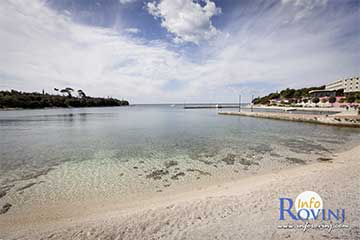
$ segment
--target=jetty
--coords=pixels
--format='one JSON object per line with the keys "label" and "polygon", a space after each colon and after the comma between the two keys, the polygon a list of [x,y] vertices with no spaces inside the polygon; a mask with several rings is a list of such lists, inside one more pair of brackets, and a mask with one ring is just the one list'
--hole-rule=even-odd
{"label": "jetty", "polygon": [[340,113],[345,110],[343,109],[345,108],[333,107],[290,107],[271,106],[259,105],[255,105],[252,107],[255,111],[255,109],[266,110],[278,110],[287,112],[291,111],[310,112],[329,113]]}
{"label": "jetty", "polygon": [[213,108],[217,109],[224,108],[239,108],[239,105],[237,104],[187,104],[189,105],[184,105],[184,109],[209,109]]}
{"label": "jetty", "polygon": [[242,116],[249,117],[265,118],[267,119],[282,120],[300,122],[312,123],[330,125],[344,127],[353,127],[360,128],[360,115],[347,115],[337,114],[331,115],[309,114],[299,114],[279,112],[233,112],[235,111],[229,112],[221,111],[217,114],[224,115]]}

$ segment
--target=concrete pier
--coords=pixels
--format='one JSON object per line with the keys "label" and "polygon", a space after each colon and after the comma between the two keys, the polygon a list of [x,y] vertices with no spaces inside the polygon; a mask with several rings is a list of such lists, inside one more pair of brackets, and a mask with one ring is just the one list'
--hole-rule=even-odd
{"label": "concrete pier", "polygon": [[278,120],[294,121],[299,122],[303,122],[329,125],[345,127],[353,127],[360,128],[360,115],[329,115],[307,114],[299,114],[285,113],[263,112],[219,112],[220,115],[232,115],[239,116],[254,117],[271,119]]}
{"label": "concrete pier", "polygon": [[184,105],[184,109],[205,109],[216,108],[214,109],[220,108],[238,108],[239,106],[240,105],[231,104],[233,105],[227,104],[204,104],[198,105],[194,104]]}

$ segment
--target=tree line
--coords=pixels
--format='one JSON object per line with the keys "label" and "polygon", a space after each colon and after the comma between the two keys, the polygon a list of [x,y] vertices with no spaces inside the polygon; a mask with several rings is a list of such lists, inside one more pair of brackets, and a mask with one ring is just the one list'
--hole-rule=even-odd
{"label": "tree line", "polygon": [[96,107],[119,106],[125,106],[129,105],[129,102],[125,100],[120,100],[113,98],[105,98],[93,97],[87,96],[83,90],[76,90],[78,96],[74,96],[75,90],[69,87],[68,88],[60,89],[53,89],[63,95],[55,95],[46,93],[43,91],[42,93],[34,92],[23,92],[14,90],[8,91],[0,91],[0,108],[15,108],[34,109],[45,108],[60,107],[64,108],[73,107]]}
{"label": "tree line", "polygon": [[277,99],[300,99],[307,98],[311,97],[309,92],[313,90],[320,90],[325,89],[325,86],[321,86],[319,87],[315,87],[296,89],[292,89],[288,88],[279,92],[274,93],[270,93],[269,95],[262,97],[258,97],[253,100],[254,105],[255,104],[269,104],[270,100]]}
{"label": "tree line", "polygon": [[[319,87],[315,87],[296,89],[292,89],[288,88],[279,92],[271,93],[266,96],[262,97],[258,97],[253,100],[253,104],[261,104],[266,105],[270,104],[270,100],[278,99],[283,100],[288,100],[287,104],[303,102],[307,102],[310,101],[314,103],[319,103],[320,101],[333,103],[337,101],[335,97],[322,98],[321,100],[317,97],[311,98],[310,91],[315,90],[321,90],[325,89],[325,86],[321,86]],[[336,96],[343,97],[338,101],[343,104],[344,102],[349,103],[360,102],[360,93],[350,93],[344,94],[343,90],[336,91]]]}

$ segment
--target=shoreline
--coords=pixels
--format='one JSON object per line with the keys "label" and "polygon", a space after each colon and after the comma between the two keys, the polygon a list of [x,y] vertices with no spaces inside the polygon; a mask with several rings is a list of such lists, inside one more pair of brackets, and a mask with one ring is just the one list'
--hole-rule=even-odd
{"label": "shoreline", "polygon": [[318,112],[329,112],[340,113],[344,111],[344,109],[343,108],[329,107],[301,107],[279,106],[275,106],[259,105],[255,105],[254,104],[253,109],[267,109],[282,110],[286,111],[290,109],[293,109],[301,111]]}
{"label": "shoreline", "polygon": [[129,107],[134,105],[128,104],[130,105],[112,106],[94,106],[76,107],[55,107],[37,108],[0,108],[0,112],[2,111],[6,112],[7,111],[14,111],[31,110],[46,110],[63,109],[78,109],[95,108],[104,108],[121,107]]}
{"label": "shoreline", "polygon": [[[158,237],[159,231],[155,231],[156,226],[167,226],[166,221],[174,222],[175,229],[171,228],[164,232],[166,239],[172,239],[176,235],[185,235],[190,233],[199,234],[205,229],[210,232],[215,226],[221,234],[245,235],[251,237],[254,233],[255,239],[265,238],[270,235],[279,236],[284,233],[289,234],[289,231],[278,232],[275,226],[279,223],[276,219],[278,204],[273,202],[286,195],[295,198],[297,194],[305,190],[312,190],[319,193],[327,203],[334,197],[338,200],[332,204],[343,204],[345,209],[348,203],[353,208],[349,215],[352,226],[358,226],[359,220],[358,200],[360,199],[359,193],[355,191],[360,183],[360,177],[357,173],[360,169],[360,163],[356,158],[360,153],[360,144],[353,149],[338,154],[333,161],[316,163],[243,178],[232,182],[224,183],[197,190],[182,192],[169,196],[158,197],[132,202],[127,205],[114,203],[106,212],[106,208],[95,210],[89,216],[74,218],[61,218],[56,221],[39,223],[35,221],[26,227],[21,224],[17,224],[6,218],[0,225],[0,238],[37,239],[41,237],[48,239],[67,239],[74,234],[80,236],[84,233],[90,239],[105,238],[111,236],[121,236],[121,239],[149,239]],[[249,232],[252,224],[265,224],[266,231],[260,232]],[[225,209],[232,209],[230,215],[235,221],[226,222],[228,218],[220,217]],[[268,216],[263,220],[251,217],[247,220],[243,215],[244,211],[258,217]],[[310,233],[305,237],[316,236],[322,237],[318,233],[324,234],[320,231]],[[243,227],[237,231],[229,231],[229,227]],[[353,197],[347,197],[350,193],[345,191],[351,189]],[[147,230],[142,230],[145,221]],[[179,227],[186,224],[185,230]],[[259,211],[259,208],[264,208],[265,212]],[[54,214],[51,212],[45,212],[41,214]],[[71,205],[68,209],[63,210],[71,211]],[[347,194],[338,194],[343,191]],[[247,230],[242,228],[248,226]],[[294,236],[301,233],[296,232]],[[215,214],[220,211],[219,215]],[[213,232],[214,236],[218,235]]]}
{"label": "shoreline", "polygon": [[360,128],[360,115],[343,115],[339,114],[333,115],[326,115],[304,114],[283,113],[265,112],[218,112],[219,115],[229,115],[238,116],[253,117],[269,119],[276,120],[281,120],[299,122],[311,123],[327,125],[333,126],[346,127]]}

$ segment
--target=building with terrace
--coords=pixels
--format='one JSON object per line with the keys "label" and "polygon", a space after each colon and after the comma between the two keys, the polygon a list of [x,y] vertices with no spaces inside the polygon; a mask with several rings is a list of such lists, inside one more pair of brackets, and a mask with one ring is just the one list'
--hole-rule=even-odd
{"label": "building with terrace", "polygon": [[309,92],[312,98],[313,97],[329,97],[333,96],[335,97],[339,91],[343,92],[344,94],[355,93],[360,92],[360,77],[358,76],[356,77],[349,78],[337,80],[326,85],[325,89],[319,90],[314,90]]}

